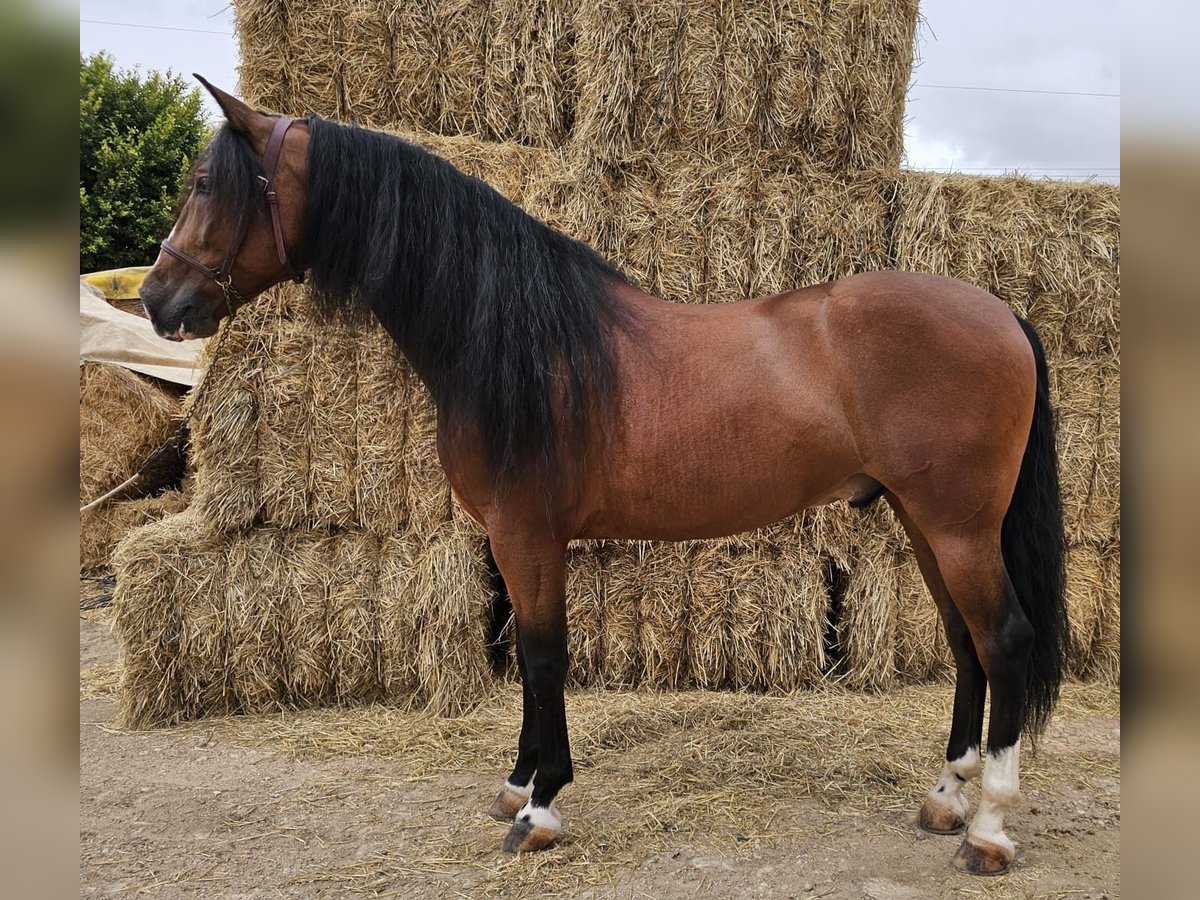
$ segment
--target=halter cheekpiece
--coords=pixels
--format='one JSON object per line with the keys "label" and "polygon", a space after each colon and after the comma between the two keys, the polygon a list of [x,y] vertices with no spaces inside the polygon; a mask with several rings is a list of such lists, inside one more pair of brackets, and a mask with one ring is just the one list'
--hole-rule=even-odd
{"label": "halter cheekpiece", "polygon": [[[303,272],[296,272],[287,253],[279,211],[277,194],[272,183],[283,143],[288,130],[296,123],[296,119],[280,117],[274,123],[262,161],[263,175],[258,176],[268,202],[274,238],[279,262],[286,277],[297,283],[302,283],[304,278]],[[238,230],[220,266],[216,268],[206,265],[195,258],[173,246],[165,238],[160,244],[164,251],[195,269],[214,281],[221,287],[231,311],[237,306],[244,304],[245,299],[232,285],[232,269],[249,230],[251,214],[247,213],[238,226]]]}

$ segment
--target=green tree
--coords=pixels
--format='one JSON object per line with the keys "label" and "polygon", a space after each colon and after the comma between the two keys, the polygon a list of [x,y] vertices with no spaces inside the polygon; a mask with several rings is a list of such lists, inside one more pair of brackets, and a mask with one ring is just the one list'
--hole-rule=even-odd
{"label": "green tree", "polygon": [[169,231],[182,180],[204,142],[208,129],[199,89],[188,89],[181,76],[151,72],[143,79],[137,71],[116,71],[112,58],[102,52],[85,59],[80,56],[80,272],[148,264],[155,258],[157,244]]}

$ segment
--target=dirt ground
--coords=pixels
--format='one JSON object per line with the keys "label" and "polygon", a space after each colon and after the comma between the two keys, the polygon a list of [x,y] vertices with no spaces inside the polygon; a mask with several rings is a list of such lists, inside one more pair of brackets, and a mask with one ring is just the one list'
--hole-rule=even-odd
{"label": "dirt ground", "polygon": [[[644,733],[576,747],[577,778],[561,797],[567,830],[557,846],[541,854],[508,858],[497,851],[505,830],[483,814],[505,772],[508,721],[495,728],[495,764],[480,765],[477,754],[457,765],[454,745],[430,754],[401,751],[389,744],[402,713],[361,711],[298,714],[266,720],[228,719],[131,734],[113,726],[119,667],[105,612],[80,615],[80,896],[258,898],[564,896],[682,898],[866,898],[870,900],[976,897],[1116,898],[1120,893],[1120,721],[1109,689],[1102,703],[1088,687],[1074,685],[1032,764],[1008,831],[1018,845],[1018,860],[1009,874],[987,880],[960,875],[948,865],[958,838],[924,836],[913,825],[923,782],[935,778],[940,734],[930,736],[912,772],[883,765],[873,777],[878,790],[857,800],[844,790],[848,760],[826,759],[801,773],[816,784],[803,794],[780,787],[778,801],[745,809],[697,773],[701,806],[681,798],[676,816],[660,803],[651,819],[627,815],[639,802],[635,778],[622,785],[602,776],[609,756],[631,772],[662,764],[663,752],[704,753],[716,761],[738,754],[736,733],[704,731],[683,718]],[[810,764],[755,752],[737,770],[759,797],[771,797],[773,770]]]}

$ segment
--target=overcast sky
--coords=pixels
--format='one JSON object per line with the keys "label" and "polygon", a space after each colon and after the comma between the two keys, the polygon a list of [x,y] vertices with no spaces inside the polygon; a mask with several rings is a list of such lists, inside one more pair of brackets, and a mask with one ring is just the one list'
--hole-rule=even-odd
{"label": "overcast sky", "polygon": [[[1016,170],[1033,176],[1090,177],[1106,181],[1119,181],[1120,115],[1120,91],[1120,9],[1116,0],[1018,0],[988,5],[951,0],[922,0],[923,23],[918,42],[920,61],[914,72],[906,114],[906,164],[911,167],[993,174]],[[80,50],[85,54],[106,49],[121,67],[199,72],[217,84],[231,89],[236,85],[238,56],[231,7],[223,0],[80,0]]]}

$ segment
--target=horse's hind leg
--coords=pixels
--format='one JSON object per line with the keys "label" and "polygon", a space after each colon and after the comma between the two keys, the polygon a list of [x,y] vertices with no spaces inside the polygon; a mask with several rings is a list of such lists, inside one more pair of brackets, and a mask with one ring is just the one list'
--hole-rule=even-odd
{"label": "horse's hind leg", "polygon": [[957,834],[965,828],[969,804],[962,791],[963,787],[981,771],[981,747],[986,680],[967,627],[950,597],[933,553],[924,536],[912,521],[895,495],[888,493],[886,497],[908,534],[924,580],[938,608],[956,666],[956,682],[952,722],[942,772],[924,800],[918,816],[918,824],[923,830],[937,834]]}
{"label": "horse's hind leg", "polygon": [[980,528],[967,532],[960,527],[927,534],[946,587],[969,632],[992,694],[988,739],[988,754],[983,773],[981,804],[953,861],[959,870],[973,874],[1001,874],[1015,857],[1015,846],[1004,831],[1004,817],[1019,796],[1019,740],[1025,717],[1026,687],[1034,631],[1019,604],[1003,562],[999,523],[993,528]]}

